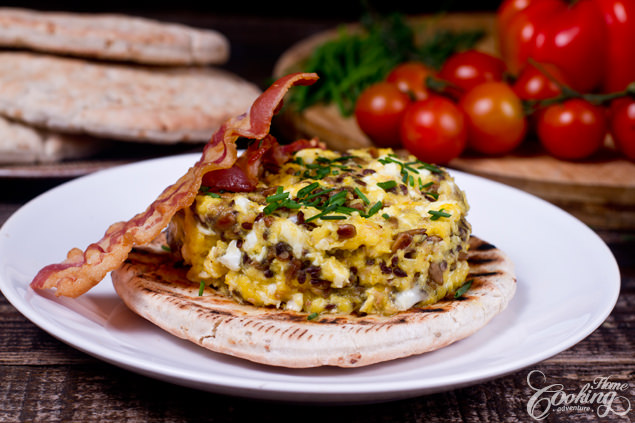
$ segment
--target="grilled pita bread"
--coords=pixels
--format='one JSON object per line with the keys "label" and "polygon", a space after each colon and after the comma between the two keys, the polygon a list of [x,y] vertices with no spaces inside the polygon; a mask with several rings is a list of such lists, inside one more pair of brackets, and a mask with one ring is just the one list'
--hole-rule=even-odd
{"label": "grilled pita bread", "polygon": [[177,24],[161,22],[144,18],[113,14],[82,14],[62,12],[45,12],[16,8],[0,8],[0,45],[4,46],[30,49],[44,52],[93,58],[105,60],[128,61],[157,65],[189,65],[224,64],[229,56],[229,43],[225,36],[216,31],[199,29]]}
{"label": "grilled pita bread", "polygon": [[66,133],[83,133],[104,138],[162,143],[193,142],[205,142],[227,120],[245,112],[261,92],[256,86],[231,73],[216,68],[186,67],[164,68],[116,65],[33,53],[15,52],[2,52],[0,56],[0,115],[35,126]]}
{"label": "grilled pita bread", "polygon": [[103,142],[87,136],[56,133],[32,127],[0,117],[0,164],[52,163],[68,159],[76,159],[88,157],[102,150],[105,146]]}
{"label": "grilled pita bread", "polygon": [[476,237],[471,237],[468,259],[472,283],[469,290],[457,299],[447,299],[425,307],[412,309],[389,317],[380,316],[323,315],[310,321],[307,314],[241,304],[220,295],[208,288],[199,297],[199,287],[185,279],[185,269],[169,260],[170,255],[143,251],[134,251],[120,269],[111,272],[116,291],[130,309],[177,337],[186,339],[213,351],[268,365],[298,368],[323,366],[358,367],[436,350],[473,334],[506,308],[516,289],[516,281],[511,261],[501,250]]}

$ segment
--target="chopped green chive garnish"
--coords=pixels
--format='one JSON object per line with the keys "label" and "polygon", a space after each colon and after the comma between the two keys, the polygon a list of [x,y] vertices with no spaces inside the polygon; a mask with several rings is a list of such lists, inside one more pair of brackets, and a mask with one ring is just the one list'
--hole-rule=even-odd
{"label": "chopped green chive garnish", "polygon": [[[276,192],[265,199],[267,203],[263,210],[263,214],[271,214],[279,209],[297,209],[303,207],[311,207],[317,209],[318,213],[306,219],[305,222],[310,222],[317,219],[330,220],[343,220],[354,213],[359,213],[360,216],[367,218],[377,213],[383,206],[381,201],[375,203],[365,212],[356,208],[348,207],[347,204],[349,191],[342,189],[331,194],[336,188],[323,188],[318,181],[310,183],[299,190],[293,198],[290,192],[284,191],[282,187],[277,187]],[[321,179],[328,175],[342,171],[351,171],[353,167],[362,167],[355,162],[345,163],[355,156],[343,156],[333,159],[329,159],[325,157],[317,157],[313,163],[306,163],[298,156],[293,162],[306,168],[299,176],[310,179]],[[371,204],[369,198],[361,191],[359,187],[355,187],[353,193],[367,205]],[[390,189],[397,186],[397,181],[386,181],[377,184],[384,189]],[[410,178],[410,184],[414,183],[414,179]]]}
{"label": "chopped green chive garnish", "polygon": [[397,182],[393,180],[388,180],[390,181],[381,182],[377,183],[378,186],[385,190],[388,190],[397,186]]}
{"label": "chopped green chive garnish", "polygon": [[263,209],[264,214],[269,214],[273,213],[276,209],[282,208],[297,209],[301,207],[302,205],[293,200],[288,198],[289,193],[283,191],[282,187],[278,187],[276,193],[270,196],[266,197],[266,202],[270,203]]}
{"label": "chopped green chive garnish", "polygon": [[[434,173],[442,173],[443,170],[433,165],[417,160],[406,162],[399,160],[397,156],[393,154],[388,155],[377,160],[385,165],[392,163],[396,164],[400,166],[401,180],[404,184],[408,184],[413,187],[415,187],[413,174],[419,174],[419,169],[424,169]],[[420,190],[422,185],[420,177],[419,180],[419,184]],[[390,189],[391,188],[383,188],[385,189]]]}
{"label": "chopped green chive garnish", "polygon": [[282,207],[284,207],[292,209],[297,209],[301,207],[302,205],[292,200],[284,200],[282,203]]}
{"label": "chopped green chive garnish", "polygon": [[263,213],[268,215],[272,213],[280,207],[280,205],[276,203],[271,203],[263,209]]}
{"label": "chopped green chive garnish", "polygon": [[[339,201],[337,202],[333,202],[331,203],[319,213],[307,219],[306,218],[306,222],[309,222],[318,218],[322,218],[322,219],[329,213],[335,211],[340,207],[340,203]],[[331,199],[335,197],[334,195]]]}
{"label": "chopped green chive garnish", "polygon": [[383,213],[385,214],[382,214],[382,217],[387,220],[391,219],[390,218],[390,215],[386,214],[388,213]]}
{"label": "chopped green chive garnish", "polygon": [[339,213],[343,213],[349,215],[353,213],[354,212],[359,212],[359,210],[354,208],[342,206],[335,208],[335,211]]}
{"label": "chopped green chive garnish", "polygon": [[210,191],[210,187],[206,186],[201,186],[200,188],[200,192],[210,197],[217,198],[221,198],[220,194],[218,193],[212,192]]}
{"label": "chopped green chive garnish", "polygon": [[321,218],[326,214],[323,212],[321,213],[319,213],[309,218],[305,219],[305,222],[310,222],[319,218]]}
{"label": "chopped green chive garnish", "polygon": [[356,187],[355,186],[354,191],[365,204],[370,204],[370,201],[366,196],[359,188],[360,187]]}
{"label": "chopped green chive garnish", "polygon": [[314,182],[299,190],[296,197],[301,198],[305,197],[308,195],[314,190],[320,186],[318,182]]}
{"label": "chopped green chive garnish", "polygon": [[458,289],[457,290],[454,295],[454,298],[458,298],[460,297],[468,291],[472,284],[473,280],[468,280]]}
{"label": "chopped green chive garnish", "polygon": [[347,191],[343,190],[344,191],[340,191],[332,196],[328,201],[329,205],[332,204],[337,204],[338,206],[344,204],[344,203],[346,199]]}
{"label": "chopped green chive garnish", "polygon": [[287,198],[289,194],[288,192],[280,192],[266,198],[266,200],[268,203],[272,203],[278,201],[280,201]]}
{"label": "chopped green chive garnish", "polygon": [[[342,171],[349,171],[353,169],[348,165],[343,163],[355,157],[353,156],[347,155],[349,156],[343,156],[333,159],[329,159],[325,157],[317,157],[314,163],[304,163],[304,161],[299,158],[293,161],[297,164],[304,166],[307,170],[303,172],[302,176],[311,179],[322,179],[330,174],[337,175]],[[355,166],[360,167],[356,163],[351,166]]]}
{"label": "chopped green chive garnish", "polygon": [[202,280],[201,279],[199,287],[198,296],[202,296],[205,288],[205,282]]}
{"label": "chopped green chive garnish", "polygon": [[442,210],[444,210],[443,208],[437,211],[433,210],[428,211],[428,212],[431,216],[430,220],[436,221],[437,220],[442,217],[449,217],[452,215],[449,213],[447,213]]}
{"label": "chopped green chive garnish", "polygon": [[429,171],[433,173],[442,173],[443,171],[439,168],[438,167],[431,164],[420,162],[418,167],[416,168],[419,169],[424,169]]}
{"label": "chopped green chive garnish", "polygon": [[324,194],[326,194],[334,190],[334,188],[330,188],[332,189],[324,189],[311,194],[312,195],[308,195],[304,200],[311,200]]}
{"label": "chopped green chive garnish", "polygon": [[162,250],[167,252],[171,252],[171,248],[167,245],[161,245],[161,248]]}
{"label": "chopped green chive garnish", "polygon": [[311,193],[314,190],[320,186],[318,182],[314,182],[310,184],[303,188],[298,191],[297,196],[299,198],[305,197]]}
{"label": "chopped green chive garnish", "polygon": [[319,315],[317,312],[313,312],[311,313],[307,316],[307,320],[312,320],[316,319]]}
{"label": "chopped green chive garnish", "polygon": [[368,218],[375,214],[383,207],[383,203],[381,201],[377,201],[368,211],[367,214],[364,215],[364,217]]}

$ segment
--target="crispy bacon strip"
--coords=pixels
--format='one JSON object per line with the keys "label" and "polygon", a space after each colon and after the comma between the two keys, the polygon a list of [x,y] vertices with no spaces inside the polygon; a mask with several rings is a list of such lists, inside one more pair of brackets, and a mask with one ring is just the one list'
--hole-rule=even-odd
{"label": "crispy bacon strip", "polygon": [[298,140],[286,145],[280,145],[273,136],[269,135],[258,142],[254,142],[248,146],[247,150],[239,157],[231,168],[215,170],[207,173],[203,178],[202,185],[206,186],[213,192],[227,191],[232,192],[248,192],[255,191],[263,169],[275,169],[287,162],[295,152],[305,148],[325,148],[324,144],[314,140]]}
{"label": "crispy bacon strip", "polygon": [[310,85],[319,78],[315,73],[296,73],[280,78],[256,99],[247,113],[231,119],[224,123],[212,137],[204,149],[201,158],[174,184],[166,188],[152,204],[143,212],[138,214],[128,221],[115,223],[110,226],[101,240],[88,246],[85,251],[75,248],[69,251],[66,260],[60,263],[48,265],[40,270],[31,283],[32,289],[45,289],[56,288],[56,295],[76,297],[86,292],[102,280],[108,272],[119,267],[126,259],[128,254],[135,245],[147,244],[160,234],[177,211],[189,206],[194,200],[200,187],[203,176],[213,170],[230,168],[236,160],[237,153],[235,141],[240,137],[258,140],[267,137],[273,116],[280,108],[285,94],[293,85]]}

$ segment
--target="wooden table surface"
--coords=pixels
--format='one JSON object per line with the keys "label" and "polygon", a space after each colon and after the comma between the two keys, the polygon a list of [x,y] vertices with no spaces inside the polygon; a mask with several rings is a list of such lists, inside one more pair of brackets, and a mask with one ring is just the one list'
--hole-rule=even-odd
{"label": "wooden table surface", "polygon": [[[184,422],[207,421],[213,422],[274,421],[314,422],[533,422],[527,411],[527,403],[533,392],[527,382],[528,372],[538,370],[545,374],[551,383],[560,383],[568,393],[578,391],[598,377],[610,377],[611,381],[626,384],[621,394],[627,400],[613,405],[615,410],[624,411],[624,406],[635,407],[635,332],[634,328],[635,290],[635,233],[598,231],[618,260],[622,277],[622,290],[615,309],[604,323],[588,337],[570,349],[533,366],[482,384],[432,395],[391,402],[365,405],[323,406],[267,402],[208,393],[161,382],[111,365],[78,351],[55,339],[26,319],[0,294],[0,422]],[[217,17],[196,14],[174,15],[159,13],[157,17],[204,27],[213,27],[227,34],[232,42],[232,58],[226,67],[264,87],[277,57],[295,41],[332,26],[334,19],[300,19]],[[62,179],[20,178],[0,178],[0,226],[15,211],[33,197],[66,180]],[[550,422],[599,421],[596,409],[589,411],[553,413],[545,420]],[[628,422],[635,420],[635,410],[623,416],[610,413],[600,421]]]}

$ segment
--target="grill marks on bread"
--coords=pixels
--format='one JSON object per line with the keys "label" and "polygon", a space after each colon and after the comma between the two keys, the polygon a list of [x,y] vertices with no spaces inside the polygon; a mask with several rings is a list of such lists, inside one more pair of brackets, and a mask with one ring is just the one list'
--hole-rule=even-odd
{"label": "grill marks on bread", "polygon": [[516,280],[511,262],[501,250],[472,236],[467,259],[471,262],[472,286],[460,299],[447,298],[428,307],[416,308],[390,316],[369,315],[365,316],[339,315],[326,314],[310,320],[308,314],[240,304],[206,287],[202,296],[198,296],[198,287],[185,279],[185,270],[168,262],[168,254],[133,253],[121,268],[113,272],[113,281],[118,294],[132,310],[174,335],[191,341],[210,350],[264,364],[287,367],[313,367],[322,366],[357,367],[408,356],[438,349],[471,335],[505,309],[515,292]]}

